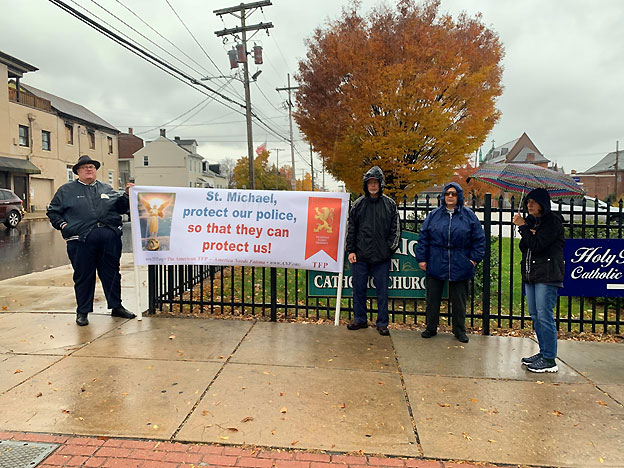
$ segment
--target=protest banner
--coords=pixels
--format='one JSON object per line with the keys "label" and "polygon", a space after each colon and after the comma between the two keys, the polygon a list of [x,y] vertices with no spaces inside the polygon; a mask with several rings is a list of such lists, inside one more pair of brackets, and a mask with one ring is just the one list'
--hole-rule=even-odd
{"label": "protest banner", "polygon": [[349,194],[343,193],[272,191],[199,188],[134,186],[130,190],[135,263],[139,265],[229,265],[312,269],[338,273],[343,267],[343,257]]}

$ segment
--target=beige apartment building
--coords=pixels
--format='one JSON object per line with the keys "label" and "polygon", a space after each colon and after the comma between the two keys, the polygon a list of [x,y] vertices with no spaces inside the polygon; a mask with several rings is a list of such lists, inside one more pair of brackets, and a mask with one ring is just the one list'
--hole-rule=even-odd
{"label": "beige apartment building", "polygon": [[167,139],[165,129],[160,129],[160,136],[156,139],[147,143],[144,147],[134,153],[131,174],[137,185],[146,186],[158,186],[227,188],[227,180],[225,176],[221,175],[218,164],[209,165],[202,156],[197,153],[197,141],[193,139],[181,139],[175,136],[173,140]]}
{"label": "beige apartment building", "polygon": [[82,106],[21,82],[24,73],[37,71],[37,68],[12,56],[0,52],[0,83],[6,82],[8,86],[0,86],[0,187],[12,189],[23,201],[27,211],[44,210],[57,189],[63,184],[74,179],[72,167],[81,155],[86,154],[102,163],[98,173],[98,179],[118,189],[119,182],[117,129],[95,114]]}

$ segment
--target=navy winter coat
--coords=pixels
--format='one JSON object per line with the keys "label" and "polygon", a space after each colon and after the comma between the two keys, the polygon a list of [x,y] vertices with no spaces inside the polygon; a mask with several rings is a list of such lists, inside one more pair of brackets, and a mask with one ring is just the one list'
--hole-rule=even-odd
{"label": "navy winter coat", "polygon": [[417,262],[427,262],[427,275],[431,276],[440,280],[461,281],[471,279],[474,275],[474,267],[470,260],[477,263],[482,260],[485,252],[485,235],[477,216],[468,208],[464,206],[464,198],[463,191],[460,185],[456,183],[449,183],[444,187],[443,194],[451,187],[456,189],[458,193],[458,202],[452,214],[448,212],[443,195],[441,206],[432,211],[427,217],[421,227],[416,253]]}

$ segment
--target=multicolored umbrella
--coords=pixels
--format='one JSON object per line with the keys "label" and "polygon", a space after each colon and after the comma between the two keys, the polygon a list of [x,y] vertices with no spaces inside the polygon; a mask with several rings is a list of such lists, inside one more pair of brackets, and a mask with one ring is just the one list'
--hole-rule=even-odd
{"label": "multicolored umbrella", "polygon": [[553,199],[582,198],[586,192],[568,175],[532,164],[502,163],[491,163],[482,165],[467,181],[469,182],[472,178],[495,186],[505,191],[525,193],[535,188],[543,188],[547,190]]}

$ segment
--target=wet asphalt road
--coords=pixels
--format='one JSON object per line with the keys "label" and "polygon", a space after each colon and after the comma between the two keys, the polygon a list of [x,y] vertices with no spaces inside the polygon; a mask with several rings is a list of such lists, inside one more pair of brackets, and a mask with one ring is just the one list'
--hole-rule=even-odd
{"label": "wet asphalt road", "polygon": [[[54,229],[46,219],[25,219],[14,229],[8,229],[0,223],[0,280],[21,276],[32,272],[41,271],[63,265],[69,264],[66,248],[66,243],[62,238],[59,232]],[[130,223],[125,222],[122,239],[123,245],[123,252],[132,252]]]}

